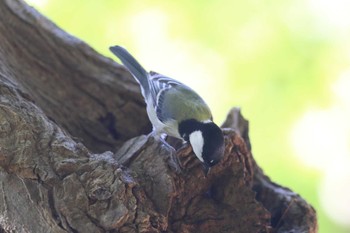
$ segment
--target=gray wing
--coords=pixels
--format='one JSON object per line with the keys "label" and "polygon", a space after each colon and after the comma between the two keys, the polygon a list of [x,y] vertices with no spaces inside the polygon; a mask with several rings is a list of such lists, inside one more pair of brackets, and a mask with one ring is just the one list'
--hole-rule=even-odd
{"label": "gray wing", "polygon": [[183,84],[177,81],[159,74],[152,72],[151,80],[150,84],[151,90],[153,89],[155,98],[154,102],[157,115],[160,121],[164,123],[170,120],[174,120],[178,122],[187,119],[195,119],[199,121],[203,121],[207,120],[212,119],[212,115],[209,108],[202,98],[195,92],[190,88]]}
{"label": "gray wing", "polygon": [[185,85],[180,82],[165,76],[157,73],[153,71],[150,71],[150,77],[149,75],[150,85],[150,90],[153,101],[153,104],[155,108],[158,104],[158,100],[159,96],[164,94],[167,90],[179,85]]}

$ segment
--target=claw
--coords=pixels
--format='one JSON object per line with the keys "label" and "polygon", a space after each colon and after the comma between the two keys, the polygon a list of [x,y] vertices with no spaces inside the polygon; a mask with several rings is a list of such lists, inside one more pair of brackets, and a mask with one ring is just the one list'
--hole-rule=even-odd
{"label": "claw", "polygon": [[163,133],[163,135],[159,135],[151,133],[153,134],[150,134],[154,137],[155,137],[163,144],[161,145],[168,148],[170,152],[169,165],[174,169],[176,173],[180,173],[182,171],[182,167],[180,162],[177,156],[177,154],[174,148],[164,139],[166,139],[166,135],[165,138]]}

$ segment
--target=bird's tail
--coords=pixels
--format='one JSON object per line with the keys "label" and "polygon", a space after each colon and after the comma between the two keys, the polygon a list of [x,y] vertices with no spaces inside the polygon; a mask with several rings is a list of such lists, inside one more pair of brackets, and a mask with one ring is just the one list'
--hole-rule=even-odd
{"label": "bird's tail", "polygon": [[148,73],[127,50],[120,46],[114,46],[110,47],[110,49],[113,54],[117,56],[126,67],[137,80],[139,82],[143,89],[144,95],[148,95],[150,88],[149,86]]}

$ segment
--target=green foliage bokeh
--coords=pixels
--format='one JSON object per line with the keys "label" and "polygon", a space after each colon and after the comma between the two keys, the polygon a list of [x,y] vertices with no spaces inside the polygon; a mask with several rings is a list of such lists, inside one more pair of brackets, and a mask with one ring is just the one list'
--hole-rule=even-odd
{"label": "green foliage bokeh", "polygon": [[[147,0],[143,1],[129,0],[104,0],[100,1],[84,0],[49,0],[43,5],[37,5],[37,9],[65,30],[86,42],[99,52],[114,59],[108,49],[110,45],[120,44],[128,48],[146,67],[173,77],[188,84],[200,93],[212,108],[216,120],[219,124],[232,106],[241,106],[244,115],[250,122],[250,133],[255,158],[269,176],[275,181],[296,191],[317,209],[321,233],[332,232],[345,233],[350,231],[330,220],[320,205],[318,194],[318,186],[323,174],[306,166],[295,157],[289,141],[290,133],[296,120],[309,108],[326,106],[330,103],[329,86],[336,77],[338,71],[346,68],[347,62],[346,54],[342,52],[341,36],[331,35],[333,28],[324,24],[312,11],[306,1],[297,0],[233,1],[226,0],[192,1],[179,0],[175,1]],[[183,59],[188,63],[185,67],[180,67]],[[207,74],[198,78],[192,74]],[[191,67],[195,67],[196,72],[191,72]]]}

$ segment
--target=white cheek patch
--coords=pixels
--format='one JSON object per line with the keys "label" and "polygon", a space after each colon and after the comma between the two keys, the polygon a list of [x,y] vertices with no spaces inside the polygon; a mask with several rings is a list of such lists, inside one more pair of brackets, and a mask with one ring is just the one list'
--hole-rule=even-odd
{"label": "white cheek patch", "polygon": [[190,134],[189,139],[190,142],[192,147],[195,154],[201,162],[204,162],[202,155],[204,142],[203,136],[201,131],[195,131]]}

